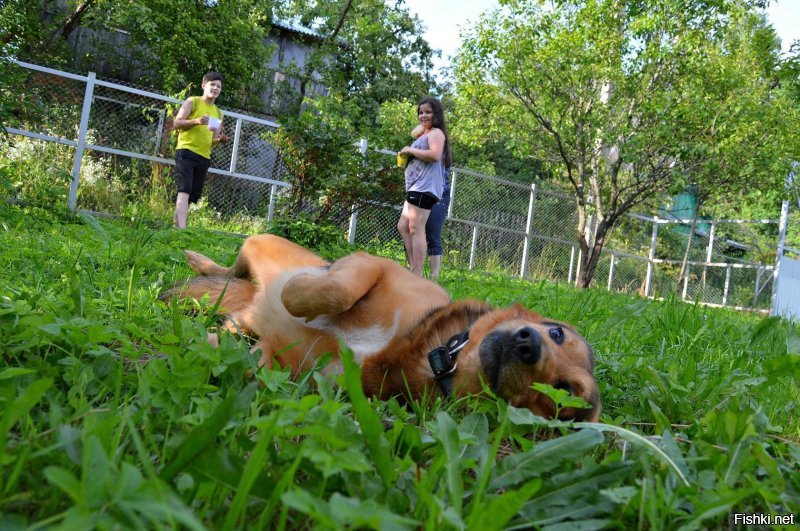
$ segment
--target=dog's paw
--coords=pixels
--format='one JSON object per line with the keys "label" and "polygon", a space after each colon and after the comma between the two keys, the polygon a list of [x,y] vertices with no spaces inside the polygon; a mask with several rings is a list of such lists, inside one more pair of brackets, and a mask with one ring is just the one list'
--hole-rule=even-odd
{"label": "dog's paw", "polygon": [[207,338],[208,343],[212,345],[213,347],[217,348],[219,345],[219,339],[218,334],[214,333],[208,333]]}
{"label": "dog's paw", "polygon": [[189,250],[185,250],[184,253],[186,257],[189,267],[193,270],[201,274],[205,274],[205,271],[207,267],[213,264],[213,263],[210,259],[199,253]]}

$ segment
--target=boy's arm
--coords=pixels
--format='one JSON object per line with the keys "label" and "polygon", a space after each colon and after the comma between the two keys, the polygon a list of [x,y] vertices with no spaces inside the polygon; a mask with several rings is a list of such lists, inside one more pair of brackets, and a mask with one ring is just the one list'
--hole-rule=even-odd
{"label": "boy's arm", "polygon": [[213,135],[212,140],[212,144],[222,143],[226,143],[229,141],[229,137],[224,133],[224,124],[221,123],[219,128]]}
{"label": "boy's arm", "polygon": [[188,119],[188,117],[191,113],[192,109],[192,101],[189,97],[181,106],[173,122],[173,129],[188,129],[197,125],[203,125],[208,123],[208,116],[204,116],[194,119]]}

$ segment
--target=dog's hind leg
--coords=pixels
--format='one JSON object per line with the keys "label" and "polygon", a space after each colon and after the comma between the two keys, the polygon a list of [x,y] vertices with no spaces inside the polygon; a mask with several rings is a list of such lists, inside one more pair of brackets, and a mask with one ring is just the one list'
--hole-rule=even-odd
{"label": "dog's hind leg", "polygon": [[228,276],[233,268],[223,267],[217,264],[209,258],[197,252],[189,250],[184,251],[189,266],[191,269],[204,276],[219,276],[223,277]]}
{"label": "dog's hind leg", "polygon": [[374,262],[356,254],[344,258],[334,263],[326,273],[321,275],[299,274],[290,279],[282,290],[281,299],[288,312],[295,317],[302,317],[309,321],[320,315],[336,315],[347,311],[360,299],[367,294],[377,281],[382,271],[381,267]]}

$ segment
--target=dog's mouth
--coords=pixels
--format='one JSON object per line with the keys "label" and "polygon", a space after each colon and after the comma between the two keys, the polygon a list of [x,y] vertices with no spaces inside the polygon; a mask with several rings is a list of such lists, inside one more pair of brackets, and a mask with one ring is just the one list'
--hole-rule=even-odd
{"label": "dog's mouth", "polygon": [[533,327],[523,327],[515,330],[499,330],[491,332],[481,342],[479,349],[479,354],[481,365],[488,383],[495,392],[507,386],[511,381],[519,379],[521,365],[531,369],[541,362],[543,352],[540,334]]}

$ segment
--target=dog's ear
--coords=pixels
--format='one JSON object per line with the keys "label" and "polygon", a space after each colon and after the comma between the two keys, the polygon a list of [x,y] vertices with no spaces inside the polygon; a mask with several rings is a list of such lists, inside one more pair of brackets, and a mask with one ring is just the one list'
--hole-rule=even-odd
{"label": "dog's ear", "polygon": [[514,311],[538,322],[543,320],[542,316],[539,313],[529,309],[524,306],[520,303],[516,301],[511,307]]}
{"label": "dog's ear", "polygon": [[337,315],[345,312],[372,289],[380,278],[381,268],[374,260],[366,259],[362,253],[357,253],[337,261],[322,275],[300,274],[292,278],[282,290],[281,299],[288,312],[296,317],[303,317],[309,322],[320,315]]}

